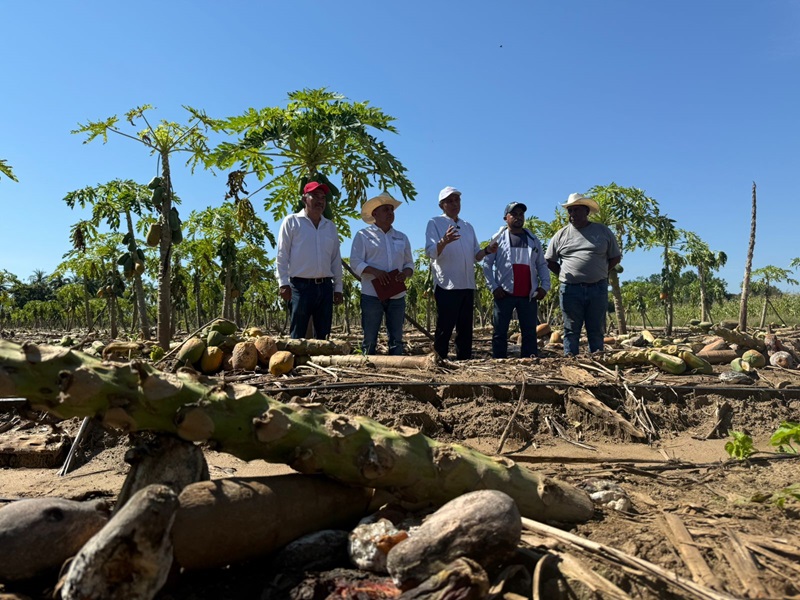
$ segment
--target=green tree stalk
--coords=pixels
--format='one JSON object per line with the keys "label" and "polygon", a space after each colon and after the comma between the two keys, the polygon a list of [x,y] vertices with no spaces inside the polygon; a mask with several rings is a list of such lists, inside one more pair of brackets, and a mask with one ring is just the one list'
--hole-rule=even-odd
{"label": "green tree stalk", "polygon": [[99,417],[106,426],[126,431],[149,430],[174,434],[186,440],[212,443],[215,448],[246,460],[260,459],[284,463],[304,474],[323,474],[347,484],[385,489],[408,501],[440,505],[464,493],[479,489],[498,489],[514,498],[522,515],[539,520],[584,521],[593,515],[593,504],[586,493],[573,486],[544,477],[505,458],[492,458],[460,445],[439,443],[410,428],[390,429],[370,419],[334,414],[319,404],[283,404],[259,392],[255,387],[239,384],[205,386],[194,373],[161,373],[149,364],[134,362],[127,364],[104,363],[97,358],[66,348],[14,343],[0,339],[0,397],[26,397],[31,407],[61,418]]}

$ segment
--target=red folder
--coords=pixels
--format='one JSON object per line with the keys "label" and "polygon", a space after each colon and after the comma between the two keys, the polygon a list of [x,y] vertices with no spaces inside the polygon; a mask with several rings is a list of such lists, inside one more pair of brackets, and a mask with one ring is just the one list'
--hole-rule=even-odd
{"label": "red folder", "polygon": [[380,300],[384,301],[404,291],[407,289],[404,280],[397,280],[396,277],[400,271],[396,269],[388,273],[389,277],[389,283],[385,285],[382,285],[377,278],[372,280],[372,283],[375,289],[377,295]]}

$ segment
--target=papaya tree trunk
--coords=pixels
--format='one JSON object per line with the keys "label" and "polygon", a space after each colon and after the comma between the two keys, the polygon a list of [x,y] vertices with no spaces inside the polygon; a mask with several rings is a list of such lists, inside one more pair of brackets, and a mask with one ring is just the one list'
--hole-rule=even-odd
{"label": "papaya tree trunk", "polygon": [[704,269],[698,267],[698,278],[700,293],[701,321],[708,322],[710,318],[706,286],[706,275]]}
{"label": "papaya tree trunk", "polygon": [[[138,314],[138,320],[141,326],[140,333],[143,340],[150,340],[150,329],[143,283],[140,273],[134,271],[133,281],[134,283],[135,307],[134,311]],[[128,233],[131,239],[135,240],[135,236],[131,214],[129,210],[125,210]],[[141,261],[136,250],[130,251],[133,261]]]}
{"label": "papaya tree trunk", "polygon": [[108,308],[110,324],[110,334],[112,338],[116,339],[118,336],[117,307],[116,296],[112,294],[108,299]]}
{"label": "papaya tree trunk", "polygon": [[83,288],[84,296],[83,300],[84,308],[84,312],[87,330],[87,331],[91,331],[93,326],[93,319],[91,311],[89,290],[88,283],[88,277],[84,275],[83,280]]}
{"label": "papaya tree trunk", "polygon": [[751,225],[748,250],[742,287],[739,315],[739,329],[746,332],[747,326],[747,312],[748,298],[750,290],[750,282],[756,235],[756,217],[757,211],[756,186],[753,181],[752,192]]}
{"label": "papaya tree trunk", "polygon": [[206,321],[203,318],[201,290],[201,279],[199,270],[195,268],[193,276],[193,289],[195,302],[196,322],[196,328],[200,329]]}
{"label": "papaya tree trunk", "polygon": [[232,272],[231,265],[226,265],[223,267],[225,270],[224,286],[223,295],[223,300],[222,317],[229,320],[233,320],[232,299]]}
{"label": "papaya tree trunk", "polygon": [[[320,404],[280,403],[249,385],[217,382],[213,388],[201,384],[194,375],[186,373],[166,374],[143,362],[113,364],[68,348],[15,343],[0,339],[0,397],[25,397],[33,410],[43,410],[58,418],[99,417],[105,426],[129,432],[147,430],[172,434],[191,442],[211,442],[216,449],[246,460],[262,459],[285,463],[302,474],[322,474],[350,485],[387,489],[403,500],[439,505],[474,489],[497,489],[513,497],[522,515],[534,519],[572,522],[589,520],[595,512],[588,494],[572,485],[554,480],[520,466],[507,458],[492,458],[458,444],[442,444],[423,435],[419,430],[407,428],[394,431],[368,418],[333,414]],[[41,385],[49,381],[59,385]]]}
{"label": "papaya tree trunk", "polygon": [[162,182],[165,192],[163,196],[161,211],[162,227],[159,253],[158,296],[157,303],[158,307],[157,332],[158,343],[165,351],[169,350],[172,334],[171,319],[172,315],[171,300],[171,272],[172,232],[170,226],[170,211],[172,207],[172,188],[170,175],[169,154],[166,150],[162,150],[160,154],[162,163]]}
{"label": "papaya tree trunk", "polygon": [[611,288],[615,312],[617,317],[618,333],[623,334],[627,334],[627,326],[625,312],[622,298],[618,273],[612,268],[608,277]]}
{"label": "papaya tree trunk", "polygon": [[764,301],[760,321],[759,328],[763,329],[765,327],[767,314],[767,308],[769,304],[769,282],[767,279],[765,282]]}

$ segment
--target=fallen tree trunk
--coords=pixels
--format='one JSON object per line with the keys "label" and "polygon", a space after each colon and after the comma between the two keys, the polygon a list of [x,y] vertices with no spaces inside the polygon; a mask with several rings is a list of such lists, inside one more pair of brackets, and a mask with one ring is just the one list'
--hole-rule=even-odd
{"label": "fallen tree trunk", "polygon": [[268,554],[305,535],[326,529],[350,528],[367,514],[373,491],[363,488],[343,485],[324,477],[290,474],[270,477],[232,478],[194,483],[184,488],[179,497],[180,505],[172,531],[172,538],[176,559],[182,568],[197,569],[219,567]]}
{"label": "fallen tree trunk", "polygon": [[522,515],[536,520],[585,521],[593,515],[593,504],[585,491],[523,468],[510,460],[490,457],[460,445],[439,443],[410,428],[392,430],[370,419],[334,414],[318,404],[283,404],[261,393],[254,387],[241,384],[204,385],[194,373],[167,374],[139,361],[126,364],[104,363],[98,359],[67,348],[14,343],[0,339],[0,397],[25,397],[34,410],[42,410],[60,418],[100,416],[104,425],[125,431],[149,430],[176,434],[184,440],[210,442],[219,450],[246,460],[260,459],[284,463],[304,474],[324,474],[341,482],[359,486],[386,489],[406,501],[440,505],[464,493],[478,489],[497,489],[514,498]]}
{"label": "fallen tree trunk", "polygon": [[712,333],[722,338],[729,343],[736,344],[740,347],[755,349],[759,351],[764,351],[766,347],[764,341],[742,331],[729,329],[720,326],[711,328]]}
{"label": "fallen tree trunk", "polygon": [[[323,367],[365,367],[372,366],[380,368],[405,368],[425,370],[430,370],[436,367],[437,361],[436,357],[432,355],[420,356],[372,355],[334,355],[330,356],[314,356],[312,362]],[[301,365],[308,361],[301,360],[296,363]]]}

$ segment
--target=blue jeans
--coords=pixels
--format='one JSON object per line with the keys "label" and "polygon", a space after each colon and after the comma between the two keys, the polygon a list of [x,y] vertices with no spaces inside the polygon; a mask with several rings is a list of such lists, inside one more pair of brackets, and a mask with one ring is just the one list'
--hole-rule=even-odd
{"label": "blue jeans", "polygon": [[608,283],[605,279],[592,284],[560,284],[560,302],[564,323],[564,355],[577,355],[579,350],[579,341],[581,329],[585,325],[590,352],[603,350],[604,345],[605,323],[608,301]]}
{"label": "blue jeans", "polygon": [[405,318],[405,297],[383,301],[374,296],[361,294],[361,319],[364,338],[362,344],[363,353],[369,355],[376,354],[378,332],[385,316],[388,339],[388,355],[403,355],[404,351],[402,339],[404,318]]}
{"label": "blue jeans", "polygon": [[493,319],[492,354],[494,358],[507,358],[508,338],[508,331],[514,309],[516,309],[522,337],[520,357],[538,356],[538,348],[536,332],[538,321],[538,302],[527,297],[507,295],[503,298],[494,300]]}
{"label": "blue jeans", "polygon": [[330,333],[332,323],[333,307],[333,281],[329,277],[317,280],[294,277],[290,281],[292,295],[291,302],[290,337],[295,339],[306,338],[309,320],[313,320],[315,339],[326,339]]}

